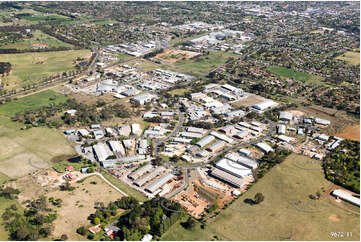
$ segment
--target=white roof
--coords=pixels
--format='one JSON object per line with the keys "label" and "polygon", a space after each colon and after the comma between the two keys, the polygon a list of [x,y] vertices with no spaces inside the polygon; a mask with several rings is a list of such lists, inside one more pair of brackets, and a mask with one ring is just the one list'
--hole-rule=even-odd
{"label": "white roof", "polygon": [[294,139],[288,136],[282,135],[280,135],[276,137],[278,138],[278,139],[285,142],[289,143],[293,141]]}
{"label": "white roof", "polygon": [[244,148],[240,149],[239,148],[238,152],[247,156],[250,156],[251,155],[251,151],[247,149],[242,149]]}
{"label": "white roof", "polygon": [[239,187],[243,186],[244,182],[242,178],[235,176],[229,173],[217,168],[213,168],[215,169],[212,169],[211,175],[216,177],[233,185],[234,186]]}
{"label": "white roof", "polygon": [[214,140],[216,138],[213,136],[209,135],[203,138],[198,142],[195,144],[201,147],[204,147],[205,146]]}
{"label": "white roof", "polygon": [[216,163],[216,167],[229,173],[233,175],[241,178],[243,177],[250,176],[252,175],[252,171],[249,168],[237,163],[232,161],[228,159],[222,159]]}
{"label": "white roof", "polygon": [[267,153],[271,151],[275,151],[272,149],[272,147],[265,143],[257,143],[256,146],[257,147],[261,149],[263,151]]}
{"label": "white roof", "polygon": [[328,120],[317,118],[315,118],[315,122],[318,124],[326,125],[330,125],[331,122]]}
{"label": "white roof", "polygon": [[191,132],[203,134],[205,131],[206,130],[202,128],[192,127],[188,127],[186,128],[188,132]]}
{"label": "white roof", "polygon": [[120,152],[124,153],[124,148],[120,142],[121,141],[108,141],[108,143],[113,152]]}
{"label": "white roof", "polygon": [[284,120],[292,120],[293,116],[293,114],[288,112],[280,112],[279,117],[279,119]]}
{"label": "white roof", "polygon": [[271,107],[278,105],[279,104],[271,100],[267,100],[256,104],[252,106],[254,108],[262,111]]}
{"label": "white roof", "polygon": [[94,151],[98,159],[98,161],[105,161],[111,154],[111,153],[107,147],[104,143],[99,143],[95,145],[93,145],[93,147]]}
{"label": "white roof", "polygon": [[236,153],[232,152],[233,153],[229,153],[224,157],[226,158],[233,161],[245,166],[251,169],[254,169],[258,167],[258,163],[255,161],[240,155]]}
{"label": "white roof", "polygon": [[223,134],[217,133],[219,132],[211,131],[213,132],[209,133],[217,138],[222,140],[226,142],[231,144],[233,143],[233,139],[228,137],[229,136],[227,136]]}
{"label": "white roof", "polygon": [[317,137],[317,138],[323,141],[325,141],[329,140],[330,137],[329,136],[325,134],[322,134]]}
{"label": "white roof", "polygon": [[149,192],[153,193],[169,181],[174,178],[174,175],[170,173],[168,173],[162,176],[158,179],[146,187],[145,190],[149,191]]}
{"label": "white roof", "polygon": [[88,136],[89,134],[88,130],[84,129],[79,129],[78,132],[83,136]]}
{"label": "white roof", "polygon": [[180,132],[180,134],[179,132],[180,136],[185,137],[196,138],[200,138],[204,135],[198,133],[188,132]]}
{"label": "white roof", "polygon": [[335,196],[337,196],[349,202],[358,206],[360,206],[360,198],[357,198],[353,196],[349,193],[344,190],[338,189],[337,189],[332,192],[332,194]]}

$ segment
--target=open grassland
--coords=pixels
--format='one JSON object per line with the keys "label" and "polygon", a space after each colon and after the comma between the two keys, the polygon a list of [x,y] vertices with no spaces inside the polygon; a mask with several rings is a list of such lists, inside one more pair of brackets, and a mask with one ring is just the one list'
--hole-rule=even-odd
{"label": "open grassland", "polygon": [[342,55],[337,57],[336,59],[342,60],[346,62],[351,65],[360,65],[360,52],[356,52],[348,51]]}
{"label": "open grassland", "polygon": [[[17,206],[18,210],[21,210],[22,208],[19,203],[15,200],[5,199],[7,198],[1,197],[0,198],[0,215],[2,215],[6,208],[7,208],[14,204]],[[3,225],[4,220],[3,220],[1,216],[0,217],[0,241],[8,241],[9,239],[9,234],[5,229]]]}
{"label": "open grassland", "polygon": [[[80,183],[75,183],[76,190],[70,192],[66,191],[61,191],[59,190],[46,194],[47,197],[61,198],[63,201],[62,207],[58,211],[58,217],[54,222],[54,231],[52,235],[56,238],[58,238],[63,234],[67,234],[70,240],[83,240],[86,238],[76,233],[76,229],[81,226],[87,226],[90,222],[86,219],[90,214],[95,212],[94,206],[95,202],[102,202],[106,205],[110,202],[121,198],[122,196],[119,192],[114,189],[97,176],[94,175],[87,178]],[[90,184],[94,182],[97,184]]]}
{"label": "open grassland", "polygon": [[173,97],[175,95],[182,96],[187,92],[191,90],[188,88],[178,88],[180,89],[176,89],[169,91],[169,95],[170,93]]}
{"label": "open grassland", "polygon": [[0,48],[5,49],[22,49],[20,50],[29,49],[36,49],[41,47],[46,48],[68,47],[70,47],[69,48],[73,46],[69,44],[61,41],[40,31],[41,30],[36,30],[30,33],[34,36],[32,38],[19,41],[18,42],[0,46]]}
{"label": "open grassland", "polygon": [[272,67],[267,68],[267,70],[283,78],[291,78],[300,81],[304,82],[308,82],[317,84],[321,84],[326,85],[326,84],[321,82],[321,80],[324,78],[317,76],[287,68],[283,67],[276,66],[272,66]]}
{"label": "open grassland", "polygon": [[13,54],[0,54],[0,62],[10,62],[12,66],[12,69],[9,75],[2,78],[5,89],[11,89],[16,88],[23,87],[27,85],[35,83],[39,81],[39,79],[45,78],[55,74],[60,73],[67,71],[75,70],[74,62],[78,57],[83,58],[89,58],[91,54],[89,50],[73,50],[69,51],[40,52],[29,53]]}
{"label": "open grassland", "polygon": [[44,106],[47,106],[52,103],[56,105],[62,103],[64,103],[67,99],[67,97],[61,94],[55,92],[51,90],[47,90],[32,95],[26,96],[22,98],[14,100],[13,100],[2,105],[0,105],[0,115],[4,115],[8,117],[13,117],[16,113],[20,112],[24,112],[28,110],[34,110]]}
{"label": "open grassland", "polygon": [[170,70],[198,77],[201,77],[208,74],[212,70],[226,63],[227,59],[232,57],[235,58],[240,57],[237,55],[232,53],[220,51],[211,51],[209,55],[202,56],[191,59],[177,61],[177,62],[172,64],[159,66],[163,69]]}
{"label": "open grassland", "polygon": [[[337,240],[359,240],[360,236],[359,225],[359,215],[349,212],[330,202],[330,198],[326,191],[332,184],[325,179],[320,163],[307,157],[292,154],[281,164],[275,167],[255,184],[242,196],[215,218],[208,223],[203,231],[198,224],[194,231],[186,230],[178,224],[174,225],[162,238],[162,240],[210,240],[216,238],[223,240],[335,240],[330,234],[335,231],[347,231],[352,232],[352,237],[337,238]],[[266,197],[261,204],[252,206],[244,203],[244,199],[254,197],[259,191]],[[321,192],[321,200],[312,200],[307,197],[311,194],[315,195],[317,191]],[[353,207],[351,209],[359,212],[359,208]],[[314,168],[312,169],[301,169],[303,168]]]}
{"label": "open grassland", "polygon": [[[58,130],[43,127],[21,130],[24,125],[16,122],[12,122],[9,117],[15,113],[27,110],[35,109],[53,102],[62,102],[66,100],[65,95],[58,96],[54,91],[45,91],[39,93],[15,100],[0,107],[0,157],[0,172],[1,172],[12,178],[23,176],[40,168],[44,168],[49,167],[49,161],[56,156],[65,155],[73,155],[74,151],[70,144]],[[55,96],[55,101],[49,99]]]}

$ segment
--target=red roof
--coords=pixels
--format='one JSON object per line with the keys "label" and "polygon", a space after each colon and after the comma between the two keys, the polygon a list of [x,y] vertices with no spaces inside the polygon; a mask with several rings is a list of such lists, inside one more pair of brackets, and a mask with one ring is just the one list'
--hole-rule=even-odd
{"label": "red roof", "polygon": [[68,171],[72,171],[74,168],[71,166],[69,166],[65,169]]}

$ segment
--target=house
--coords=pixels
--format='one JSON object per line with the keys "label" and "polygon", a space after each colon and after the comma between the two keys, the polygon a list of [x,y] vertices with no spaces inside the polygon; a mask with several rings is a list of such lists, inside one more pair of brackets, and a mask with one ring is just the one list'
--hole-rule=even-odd
{"label": "house", "polygon": [[70,173],[66,173],[64,177],[67,179],[72,180],[76,177],[71,173],[69,172]]}
{"label": "house", "polygon": [[101,228],[99,223],[98,225],[94,226],[93,226],[88,229],[89,231],[90,232],[94,234],[95,234],[101,231]]}
{"label": "house", "polygon": [[68,172],[70,172],[74,170],[73,166],[68,166],[68,168],[67,166],[65,170]]}

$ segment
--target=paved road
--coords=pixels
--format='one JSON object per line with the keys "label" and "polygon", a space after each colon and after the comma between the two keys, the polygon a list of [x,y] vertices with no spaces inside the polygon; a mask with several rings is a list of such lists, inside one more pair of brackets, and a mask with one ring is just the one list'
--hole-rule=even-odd
{"label": "paved road", "polygon": [[157,157],[159,156],[158,149],[159,151],[159,146],[165,142],[167,142],[170,138],[174,136],[178,133],[184,122],[185,117],[184,116],[182,112],[181,112],[179,108],[177,108],[179,115],[179,121],[177,125],[173,131],[168,136],[161,140],[156,140],[155,143],[154,156]]}

